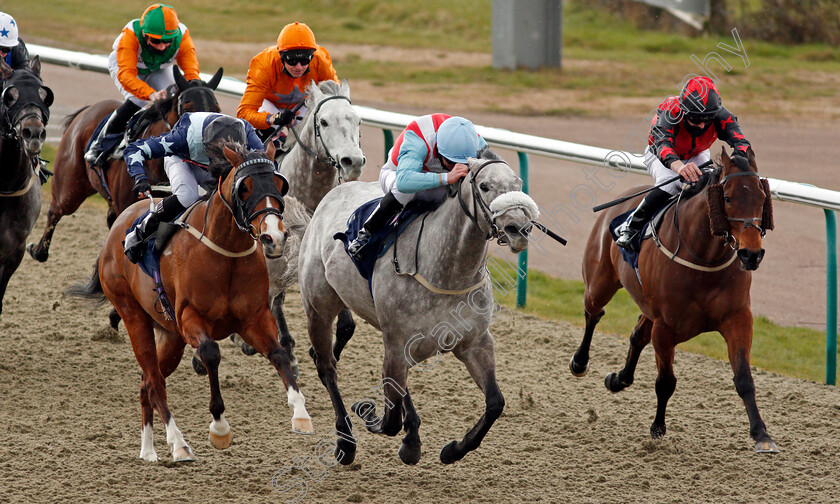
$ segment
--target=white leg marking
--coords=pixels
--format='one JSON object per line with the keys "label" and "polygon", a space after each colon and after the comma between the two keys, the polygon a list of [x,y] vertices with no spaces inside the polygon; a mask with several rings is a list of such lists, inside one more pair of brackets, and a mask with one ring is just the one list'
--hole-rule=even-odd
{"label": "white leg marking", "polygon": [[230,425],[226,420],[223,412],[217,422],[214,418],[209,427],[210,432],[217,436],[226,436],[230,431]]}
{"label": "white leg marking", "polygon": [[296,390],[292,387],[289,387],[287,391],[288,399],[288,405],[294,409],[293,419],[309,419],[311,418],[307,412],[305,406],[305,399],[302,393]]}
{"label": "white leg marking", "polygon": [[144,460],[150,462],[157,462],[158,457],[154,447],[154,438],[153,429],[151,424],[145,424],[142,429],[141,436],[141,448],[139,457]]}

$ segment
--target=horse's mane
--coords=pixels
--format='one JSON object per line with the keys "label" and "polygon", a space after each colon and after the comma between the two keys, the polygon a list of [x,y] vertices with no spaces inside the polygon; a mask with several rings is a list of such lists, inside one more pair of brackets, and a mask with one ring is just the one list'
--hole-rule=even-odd
{"label": "horse's mane", "polygon": [[266,158],[265,152],[257,150],[249,150],[246,145],[227,140],[222,140],[213,143],[207,146],[207,152],[209,160],[208,170],[215,179],[224,178],[230,171],[233,168],[224,155],[224,148],[226,147],[243,157],[245,161],[260,158]]}

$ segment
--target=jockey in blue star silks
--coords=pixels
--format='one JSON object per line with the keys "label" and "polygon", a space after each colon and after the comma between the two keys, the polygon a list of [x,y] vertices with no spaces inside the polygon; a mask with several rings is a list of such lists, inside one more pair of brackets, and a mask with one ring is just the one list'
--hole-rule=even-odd
{"label": "jockey in blue star silks", "polygon": [[373,234],[380,230],[410,201],[416,197],[429,200],[436,200],[445,198],[445,186],[456,182],[467,175],[469,169],[466,163],[470,157],[477,157],[478,153],[487,146],[486,141],[478,135],[472,122],[462,117],[453,117],[440,113],[421,116],[411,122],[399,136],[389,153],[387,160],[380,171],[379,181],[385,195],[348,248],[348,253],[356,259]]}
{"label": "jockey in blue star silks", "polygon": [[247,145],[248,149],[264,151],[264,147],[252,126],[245,121],[223,114],[207,112],[184,113],[172,129],[163,135],[142,139],[132,143],[125,149],[124,156],[129,174],[136,180],[132,191],[140,197],[150,195],[151,187],[144,169],[144,164],[147,160],[164,158],[164,168],[171,185],[172,194],[162,199],[155,208],[125,239],[125,253],[133,263],[142,256],[144,242],[153,235],[162,221],[167,222],[175,218],[199,198],[199,184],[213,179],[212,175],[207,170],[211,157],[218,158],[222,155],[220,142],[225,139]]}
{"label": "jockey in blue star silks", "polygon": [[19,36],[18,26],[13,17],[6,13],[0,11],[0,59],[4,60],[13,69],[29,68],[30,62],[28,51],[23,41]]}

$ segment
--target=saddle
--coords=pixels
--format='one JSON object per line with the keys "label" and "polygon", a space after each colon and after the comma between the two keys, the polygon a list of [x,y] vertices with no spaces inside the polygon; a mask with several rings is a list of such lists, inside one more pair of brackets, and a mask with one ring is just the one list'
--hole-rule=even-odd
{"label": "saddle", "polygon": [[[365,247],[361,250],[359,260],[351,259],[362,277],[368,280],[369,289],[372,293],[372,275],[377,260],[384,255],[395,242],[397,237],[404,232],[408,225],[417,218],[432,211],[438,207],[441,203],[419,200],[415,199],[408,203],[398,215],[386,226],[372,236]],[[332,238],[343,241],[345,253],[349,245],[354,240],[368,218],[374,211],[382,198],[380,197],[362,204],[348,219],[346,231],[335,234]]]}

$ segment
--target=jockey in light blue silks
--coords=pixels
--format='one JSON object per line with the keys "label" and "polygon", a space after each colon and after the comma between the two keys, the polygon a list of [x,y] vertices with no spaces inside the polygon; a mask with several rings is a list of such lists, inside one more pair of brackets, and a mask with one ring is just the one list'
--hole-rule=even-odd
{"label": "jockey in light blue silks", "polygon": [[356,259],[373,234],[380,230],[410,201],[416,197],[428,200],[442,200],[445,196],[445,185],[456,183],[468,173],[467,158],[474,157],[488,144],[476,132],[472,122],[461,117],[453,117],[440,113],[422,116],[411,122],[399,136],[388,155],[387,161],[381,169],[379,179],[382,190],[385,194],[376,210],[368,219],[354,241],[349,244],[348,253]]}
{"label": "jockey in light blue silks", "polygon": [[135,180],[133,192],[140,197],[150,193],[151,187],[144,169],[145,160],[164,158],[164,167],[172,189],[172,195],[165,197],[134,231],[125,236],[125,254],[135,263],[143,256],[143,243],[155,233],[161,221],[171,221],[199,198],[198,188],[200,183],[211,180],[212,176],[206,169],[210,162],[209,150],[219,149],[218,141],[225,139],[240,143],[247,143],[248,149],[264,151],[264,147],[252,126],[244,120],[218,113],[198,112],[184,113],[172,129],[165,134],[136,141],[125,148],[124,157],[129,173]]}

